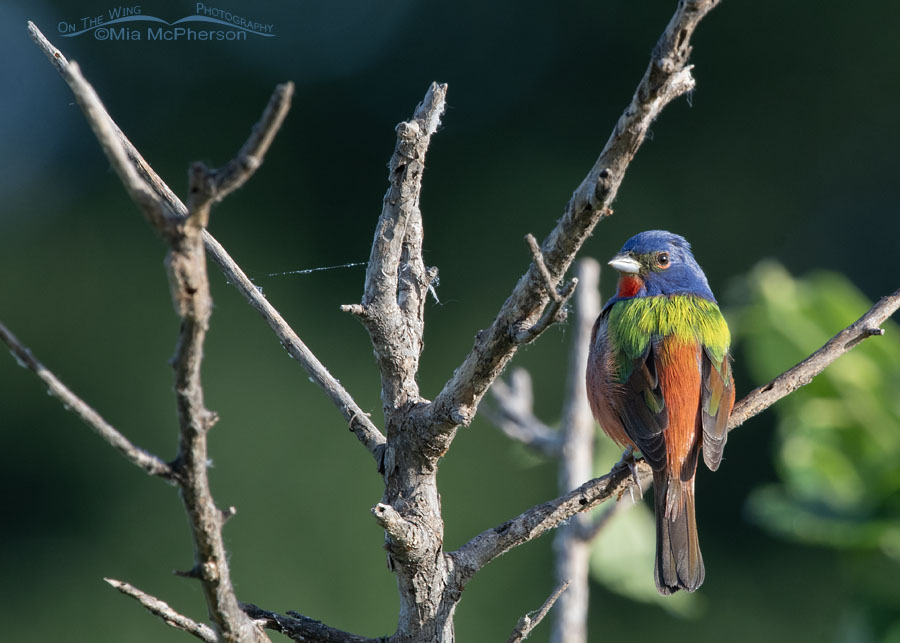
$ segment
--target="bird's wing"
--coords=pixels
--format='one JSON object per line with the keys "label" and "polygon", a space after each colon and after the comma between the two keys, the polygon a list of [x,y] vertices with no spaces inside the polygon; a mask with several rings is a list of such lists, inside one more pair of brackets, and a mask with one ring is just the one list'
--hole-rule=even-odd
{"label": "bird's wing", "polygon": [[631,371],[624,382],[620,413],[625,432],[655,471],[666,467],[666,446],[664,432],[668,425],[668,415],[657,371],[658,341],[650,341],[642,355],[633,361]]}
{"label": "bird's wing", "polygon": [[703,453],[704,461],[709,469],[714,471],[719,467],[727,437],[727,422],[734,403],[735,391],[730,359],[727,353],[718,361],[709,349],[705,348],[702,358],[701,417],[703,429]]}

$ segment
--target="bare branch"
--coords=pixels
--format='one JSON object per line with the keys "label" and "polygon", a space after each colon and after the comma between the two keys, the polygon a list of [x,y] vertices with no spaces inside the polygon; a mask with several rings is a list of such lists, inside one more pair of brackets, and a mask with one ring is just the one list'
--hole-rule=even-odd
{"label": "bare branch", "polygon": [[208,231],[204,229],[203,238],[207,252],[219,266],[229,283],[233,285],[261,315],[272,329],[283,347],[293,359],[299,362],[314,383],[324,391],[348,423],[350,429],[361,443],[375,456],[376,460],[380,463],[386,441],[384,436],[373,423],[368,414],[361,409],[350,394],[319,360],[278,312],[261,293],[236,262],[230,257],[222,246]]}
{"label": "bare branch", "polygon": [[561,453],[562,443],[561,433],[551,428],[539,420],[533,413],[533,398],[531,378],[527,370],[516,367],[510,374],[508,383],[501,378],[496,379],[491,388],[491,393],[498,406],[496,410],[486,406],[481,408],[481,412],[508,437],[548,456],[556,457]]}
{"label": "bare branch", "polygon": [[424,320],[424,305],[429,285],[436,275],[426,270],[422,258],[423,228],[419,200],[427,150],[445,108],[447,85],[433,83],[416,109],[412,119],[397,126],[397,141],[389,166],[389,188],[385,196],[372,247],[361,305],[343,306],[343,310],[356,314],[370,333],[382,380],[382,401],[385,409],[397,409],[408,403],[416,403],[420,399],[416,377],[423,344]]}
{"label": "bare branch", "polygon": [[573,278],[566,285],[561,292],[554,292],[552,297],[538,321],[532,325],[517,331],[515,335],[515,341],[520,344],[526,344],[531,342],[553,324],[565,321],[566,315],[565,305],[573,293],[578,283],[578,278]]}
{"label": "bare branch", "polygon": [[[339,410],[356,436],[380,462],[386,439],[342,386],[327,370],[291,328],[277,310],[269,303],[234,260],[207,230],[203,230],[203,241],[207,252],[219,266],[226,278],[264,318],[289,354],[298,361],[315,383],[321,387]],[[115,135],[140,178],[150,187],[160,203],[164,205],[170,216],[187,217],[187,208],[168,186],[156,173],[104,111],[105,118],[96,118],[98,122],[108,121],[114,130]],[[28,22],[28,31],[35,42],[67,81],[71,64],[43,35],[33,23]]]}
{"label": "bare branch", "polygon": [[0,337],[9,347],[12,354],[20,365],[33,371],[46,385],[50,393],[61,401],[66,409],[72,411],[104,440],[130,461],[150,475],[158,476],[169,481],[174,481],[174,472],[168,464],[158,457],[136,446],[102,418],[96,411],[76,395],[39,361],[32,354],[4,325],[0,322]]}
{"label": "bare branch", "polygon": [[[213,171],[196,162],[190,170],[189,217],[169,219],[165,235],[170,245],[166,263],[175,310],[181,319],[179,336],[172,364],[175,372],[175,390],[180,431],[179,452],[175,463],[183,502],[188,515],[194,542],[195,566],[204,590],[211,618],[226,642],[264,643],[269,640],[262,628],[253,623],[241,609],[231,583],[228,557],[221,532],[229,512],[221,511],[215,504],[208,481],[208,433],[218,417],[206,409],[201,376],[204,343],[212,311],[212,307],[202,233],[208,223],[211,202],[221,197],[219,187],[234,188],[253,173],[255,166],[238,170],[246,160],[241,158],[249,144],[255,152],[264,152],[255,139],[261,136],[270,140],[288,107],[291,87],[276,89],[261,123],[237,157],[228,164],[231,173]],[[270,115],[273,110],[280,114],[280,119]],[[262,157],[254,157],[257,167]]]}
{"label": "bare branch", "polygon": [[208,643],[218,643],[218,639],[214,630],[207,625],[195,621],[173,610],[167,603],[144,592],[125,582],[109,578],[104,578],[105,581],[120,592],[135,599],[151,613],[162,618],[165,623],[177,629],[187,632]]}
{"label": "bare branch", "polygon": [[217,202],[243,185],[261,165],[267,151],[284,121],[290,108],[294,89],[294,82],[288,82],[277,85],[260,120],[253,128],[251,134],[234,159],[215,173],[214,198]]}
{"label": "bare branch", "polygon": [[[558,489],[563,494],[590,479],[593,474],[596,427],[588,401],[585,380],[592,327],[601,309],[599,288],[600,264],[591,258],[582,258],[576,265],[576,274],[580,284],[575,296],[575,317],[572,327],[571,345],[562,422],[563,439],[559,466]],[[587,621],[589,602],[589,572],[590,542],[581,537],[591,521],[585,514],[578,514],[558,530],[554,536],[555,575],[558,582],[569,580],[572,586],[562,597],[554,615],[551,638],[552,643],[581,643],[587,641]]]}
{"label": "bare branch", "polygon": [[536,613],[528,613],[519,620],[510,637],[507,643],[517,643],[527,638],[536,626],[540,623],[550,610],[559,597],[564,593],[569,586],[570,581],[564,580],[553,592],[539,609]]}
{"label": "bare branch", "polygon": [[[594,166],[574,193],[557,225],[540,247],[550,278],[556,281],[564,275],[579,248],[600,220],[611,213],[609,207],[615,197],[628,165],[645,137],[651,123],[667,104],[694,87],[694,80],[686,63],[691,52],[690,39],[697,25],[719,0],[683,0],[680,4],[653,51],[650,63],[629,105],[623,113]],[[518,348],[517,333],[523,325],[536,318],[548,300],[538,268],[533,263],[518,283],[489,328],[478,333],[474,347],[428,409],[435,433],[452,435],[458,425],[470,422],[484,393]]]}
{"label": "bare branch", "polygon": [[[578,513],[596,506],[615,494],[619,496],[635,487],[635,481],[624,459],[612,467],[609,473],[586,483],[579,488],[554,500],[532,508],[510,521],[478,535],[450,556],[456,561],[460,582],[464,584],[479,569],[495,558],[516,546],[530,541]],[[809,382],[836,359],[856,346],[864,339],[885,332],[878,327],[900,307],[900,290],[880,300],[857,321],[840,332],[814,354],[767,385],[754,390],[736,405],[729,424],[730,431],[767,408],[776,401]],[[642,490],[649,487],[650,468],[642,459],[634,463]],[[594,537],[589,530],[584,535]]]}
{"label": "bare branch", "polygon": [[236,156],[221,169],[213,170],[201,162],[193,163],[189,173],[189,199],[188,208],[191,218],[196,218],[195,225],[203,229],[208,225],[210,204],[219,201],[246,182],[262,164],[264,156],[281,126],[289,110],[294,89],[293,83],[289,82],[276,86],[259,122],[253,128],[251,134]]}
{"label": "bare branch", "polygon": [[[457,550],[448,554],[455,564],[458,583],[463,587],[479,569],[509,550],[534,539],[580,512],[590,510],[613,496],[618,497],[630,488],[632,481],[631,471],[624,462],[619,462],[604,476],[590,480],[578,488],[555,499],[533,507],[509,521],[479,534]],[[641,479],[650,477],[651,471],[645,461],[640,461],[635,464]]]}
{"label": "bare branch", "polygon": [[255,605],[243,602],[241,605],[246,614],[254,620],[262,623],[264,627],[277,631],[291,639],[300,643],[385,643],[388,637],[370,638],[347,633],[328,626],[318,621],[294,612],[288,612],[289,616],[284,616],[261,608]]}
{"label": "bare branch", "polygon": [[[202,233],[208,221],[210,199],[217,197],[218,175],[195,165],[192,172],[192,211],[187,218],[171,213],[165,202],[137,172],[127,152],[121,136],[93,89],[82,76],[76,64],[62,61],[58,65],[106,154],[132,198],[148,219],[170,246],[166,264],[174,306],[182,322],[173,362],[180,437],[178,456],[172,466],[189,519],[195,547],[195,565],[202,583],[211,617],[223,639],[230,642],[261,643],[268,640],[262,629],[255,626],[240,609],[231,582],[228,562],[221,531],[226,516],[215,505],[209,486],[207,471],[208,462],[207,433],[216,420],[216,415],[205,408],[200,372],[203,356],[203,346],[212,310]],[[226,176],[230,188],[251,174],[252,169],[240,174],[236,170]],[[264,147],[251,136],[251,151],[258,152]],[[28,24],[34,38],[40,34],[33,25]],[[275,130],[260,133],[270,140]],[[35,38],[40,45],[48,44],[41,38]],[[239,159],[232,162],[232,166],[242,165]]]}
{"label": "bare branch", "polygon": [[593,470],[593,448],[595,433],[595,422],[588,402],[585,381],[591,332],[594,322],[600,312],[600,297],[599,290],[600,266],[594,259],[586,258],[578,262],[576,270],[578,280],[582,285],[577,289],[575,311],[576,317],[572,327],[572,339],[562,424],[564,432],[563,449],[559,483],[561,491],[567,491],[591,478]]}
{"label": "bare branch", "polygon": [[[84,78],[77,64],[53,57],[63,76],[70,88],[107,157],[132,199],[154,228],[164,234],[168,213],[160,204],[153,191],[139,175],[130,161],[127,153],[118,135],[118,131],[93,88]],[[29,22],[29,31],[33,29],[32,36],[39,34],[33,24]]]}
{"label": "bare branch", "polygon": [[734,429],[787,395],[808,383],[839,357],[852,349],[865,339],[874,335],[882,335],[885,331],[879,327],[884,321],[900,308],[900,289],[892,294],[884,297],[855,322],[837,334],[812,355],[767,384],[752,391],[734,406],[728,425],[729,431]]}
{"label": "bare branch", "polygon": [[535,238],[532,234],[528,233],[525,237],[527,243],[532,253],[534,263],[542,280],[545,291],[552,301],[556,302],[560,302],[561,298],[556,291],[556,285],[546,266],[541,250]]}

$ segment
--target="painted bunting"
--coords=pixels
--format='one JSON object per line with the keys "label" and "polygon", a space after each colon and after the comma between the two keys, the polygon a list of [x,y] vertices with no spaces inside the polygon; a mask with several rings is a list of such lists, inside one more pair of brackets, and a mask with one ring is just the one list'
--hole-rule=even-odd
{"label": "painted bunting", "polygon": [[707,468],[718,469],[727,437],[727,421],[734,402],[734,386],[729,352],[730,333],[704,274],[691,253],[690,245],[683,237],[664,231],[645,231],[629,239],[609,264],[620,273],[617,292],[605,305],[593,328],[586,377],[587,393],[594,416],[606,434],[622,446],[638,449],[653,470],[657,540],[655,578],[660,594],[697,590],[704,580],[705,571],[698,541],[695,513],[694,481],[700,450]]}

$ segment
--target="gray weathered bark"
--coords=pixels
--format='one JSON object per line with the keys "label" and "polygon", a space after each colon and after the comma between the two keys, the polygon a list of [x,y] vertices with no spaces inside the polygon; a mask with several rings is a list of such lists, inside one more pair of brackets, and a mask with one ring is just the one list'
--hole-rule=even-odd
{"label": "gray weathered bark", "polygon": [[[285,617],[236,600],[220,530],[230,512],[215,507],[206,478],[206,440],[216,416],[205,408],[200,376],[203,342],[211,311],[203,248],[274,330],[278,339],[334,402],[355,435],[373,455],[384,477],[384,495],[371,512],[385,531],[389,564],[397,576],[400,601],[397,631],[385,639],[400,643],[454,641],[453,616],[465,585],[490,560],[629,489],[634,480],[627,464],[620,463],[608,474],[570,489],[586,477],[583,462],[575,462],[560,481],[565,493],[475,537],[454,552],[443,551],[443,522],[436,478],[439,460],[450,446],[459,426],[470,423],[484,394],[520,346],[537,338],[549,325],[561,319],[576,280],[560,285],[579,248],[598,222],[607,216],[628,165],[657,115],[667,104],[695,86],[687,62],[693,30],[719,0],[682,0],[653,52],[649,67],[593,168],[575,191],[560,220],[540,246],[529,236],[533,260],[489,328],[478,333],[474,347],[433,402],[421,398],[416,379],[423,346],[424,303],[436,271],[423,262],[424,227],[419,202],[426,152],[444,109],[447,85],[433,84],[410,120],[397,126],[397,145],[390,164],[389,187],[378,222],[361,303],[345,307],[358,316],[369,333],[380,372],[385,436],[318,360],[206,229],[211,204],[244,182],[258,166],[287,109],[291,85],[278,87],[261,121],[235,159],[218,172],[197,164],[192,168],[190,208],[184,205],[144,160],[111,119],[82,74],[29,23],[29,32],[70,86],[111,163],[139,209],[170,246],[168,265],[174,304],[183,321],[175,360],[177,405],[181,435],[179,457],[169,464],[133,445],[47,371],[1,324],[0,335],[23,365],[31,369],[105,439],[143,470],[179,485],[192,528],[196,560],[188,574],[202,582],[213,628],[180,616],[167,605],[117,580],[111,583],[171,624],[205,640],[265,642],[263,627],[278,630],[299,641],[363,641],[368,639],[337,630],[295,613]],[[900,306],[899,290],[803,364],[738,404],[733,424],[744,420],[813,377],[839,355],[879,330],[876,326]],[[582,442],[588,437],[581,418],[567,420]],[[581,396],[573,380],[569,399]],[[639,461],[637,474],[647,474],[647,466]]]}

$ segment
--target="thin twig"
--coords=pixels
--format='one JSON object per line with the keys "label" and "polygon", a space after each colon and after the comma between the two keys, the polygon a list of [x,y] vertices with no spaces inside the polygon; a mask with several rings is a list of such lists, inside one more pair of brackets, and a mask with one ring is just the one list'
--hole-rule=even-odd
{"label": "thin twig", "polygon": [[288,82],[277,85],[260,120],[253,128],[251,134],[236,156],[224,167],[216,171],[214,199],[218,201],[243,185],[261,165],[267,151],[284,121],[290,108],[294,89],[294,82]]}
{"label": "thin twig", "polygon": [[533,413],[533,398],[531,378],[527,370],[520,368],[512,369],[507,383],[502,377],[495,380],[491,388],[491,393],[497,405],[496,410],[487,406],[481,407],[481,412],[508,437],[547,456],[555,457],[560,454],[562,445],[561,433],[551,428],[539,420]]}
{"label": "thin twig", "polygon": [[[673,100],[695,87],[687,61],[691,50],[691,37],[697,25],[720,0],[682,0],[654,49],[650,63],[630,103],[626,108],[594,166],[574,193],[558,223],[541,245],[541,252],[551,279],[558,280],[564,275],[577,252],[596,224],[610,213],[609,207],[614,200],[629,163],[645,138],[650,125],[663,108]],[[485,392],[520,346],[519,333],[524,323],[535,318],[549,299],[544,290],[538,268],[532,263],[500,310],[491,326],[476,335],[475,345],[427,411],[433,424],[433,435],[447,434],[446,443],[451,440],[458,425],[470,423]]]}
{"label": "thin twig", "polygon": [[546,294],[550,297],[551,301],[560,302],[562,297],[557,293],[555,283],[546,266],[541,250],[535,237],[529,232],[525,237],[527,243],[532,253],[533,261],[541,277]]}
{"label": "thin twig", "polygon": [[201,162],[197,162],[192,165],[189,174],[189,192],[188,209],[190,219],[196,219],[193,224],[203,229],[208,225],[210,205],[219,201],[246,182],[262,164],[265,154],[289,111],[294,90],[294,83],[289,82],[277,85],[260,119],[254,126],[249,137],[236,156],[221,169],[211,169]]}
{"label": "thin twig", "polygon": [[206,624],[199,623],[177,612],[163,601],[144,592],[125,582],[109,578],[103,578],[107,583],[120,592],[135,599],[152,614],[160,617],[167,624],[175,628],[189,633],[207,643],[217,643],[218,639],[214,630]]}
{"label": "thin twig", "polygon": [[570,584],[570,580],[563,580],[536,613],[528,613],[519,619],[507,643],[517,643],[526,639],[538,624],[543,620],[554,604],[566,590]]}
{"label": "thin twig", "polygon": [[39,361],[31,353],[4,325],[0,322],[0,337],[9,347],[11,352],[20,365],[31,370],[46,384],[48,392],[60,400],[66,409],[72,411],[104,440],[130,461],[151,475],[160,477],[169,481],[174,481],[174,472],[168,464],[158,457],[136,446],[106,421],[91,407],[76,395]]}
{"label": "thin twig", "polygon": [[565,322],[566,316],[566,311],[564,307],[575,290],[578,283],[578,278],[572,278],[559,293],[555,292],[538,321],[532,325],[517,331],[515,335],[515,341],[520,344],[526,344],[533,341],[553,324]]}
{"label": "thin twig", "polygon": [[207,252],[219,266],[229,283],[233,285],[261,315],[273,331],[282,346],[292,358],[299,362],[313,382],[321,388],[346,420],[350,429],[361,443],[375,456],[376,461],[380,463],[386,441],[385,437],[374,424],[367,413],[362,410],[349,393],[307,346],[276,309],[269,302],[239,266],[228,254],[223,246],[205,229],[203,237]]}
{"label": "thin twig", "polygon": [[[380,463],[386,439],[337,379],[333,377],[291,328],[280,314],[267,300],[220,244],[207,230],[203,230],[203,241],[207,251],[225,275],[228,282],[232,284],[263,317],[290,355],[299,362],[316,384],[321,387],[339,410],[356,436]],[[140,177],[151,189],[172,215],[187,217],[187,208],[168,186],[156,173],[122,132],[106,114],[128,158]],[[28,30],[33,40],[68,82],[70,63],[44,36],[34,24],[29,21]]]}
{"label": "thin twig", "polygon": [[154,228],[165,235],[168,212],[160,203],[153,191],[135,169],[118,135],[117,130],[96,92],[86,80],[75,62],[71,62],[64,66],[63,77],[71,89],[89,124],[107,157],[132,199]]}
{"label": "thin twig", "polygon": [[291,611],[287,617],[261,608],[253,604],[242,602],[241,607],[247,615],[256,621],[261,623],[265,628],[277,631],[298,643],[386,643],[389,637],[371,638],[356,635],[332,628],[316,620]]}
{"label": "thin twig", "polygon": [[900,289],[891,294],[882,298],[854,323],[838,333],[818,350],[809,357],[763,386],[755,389],[735,405],[729,420],[728,429],[733,430],[780,399],[808,383],[839,357],[852,349],[867,338],[885,333],[879,326],[900,308]]}

